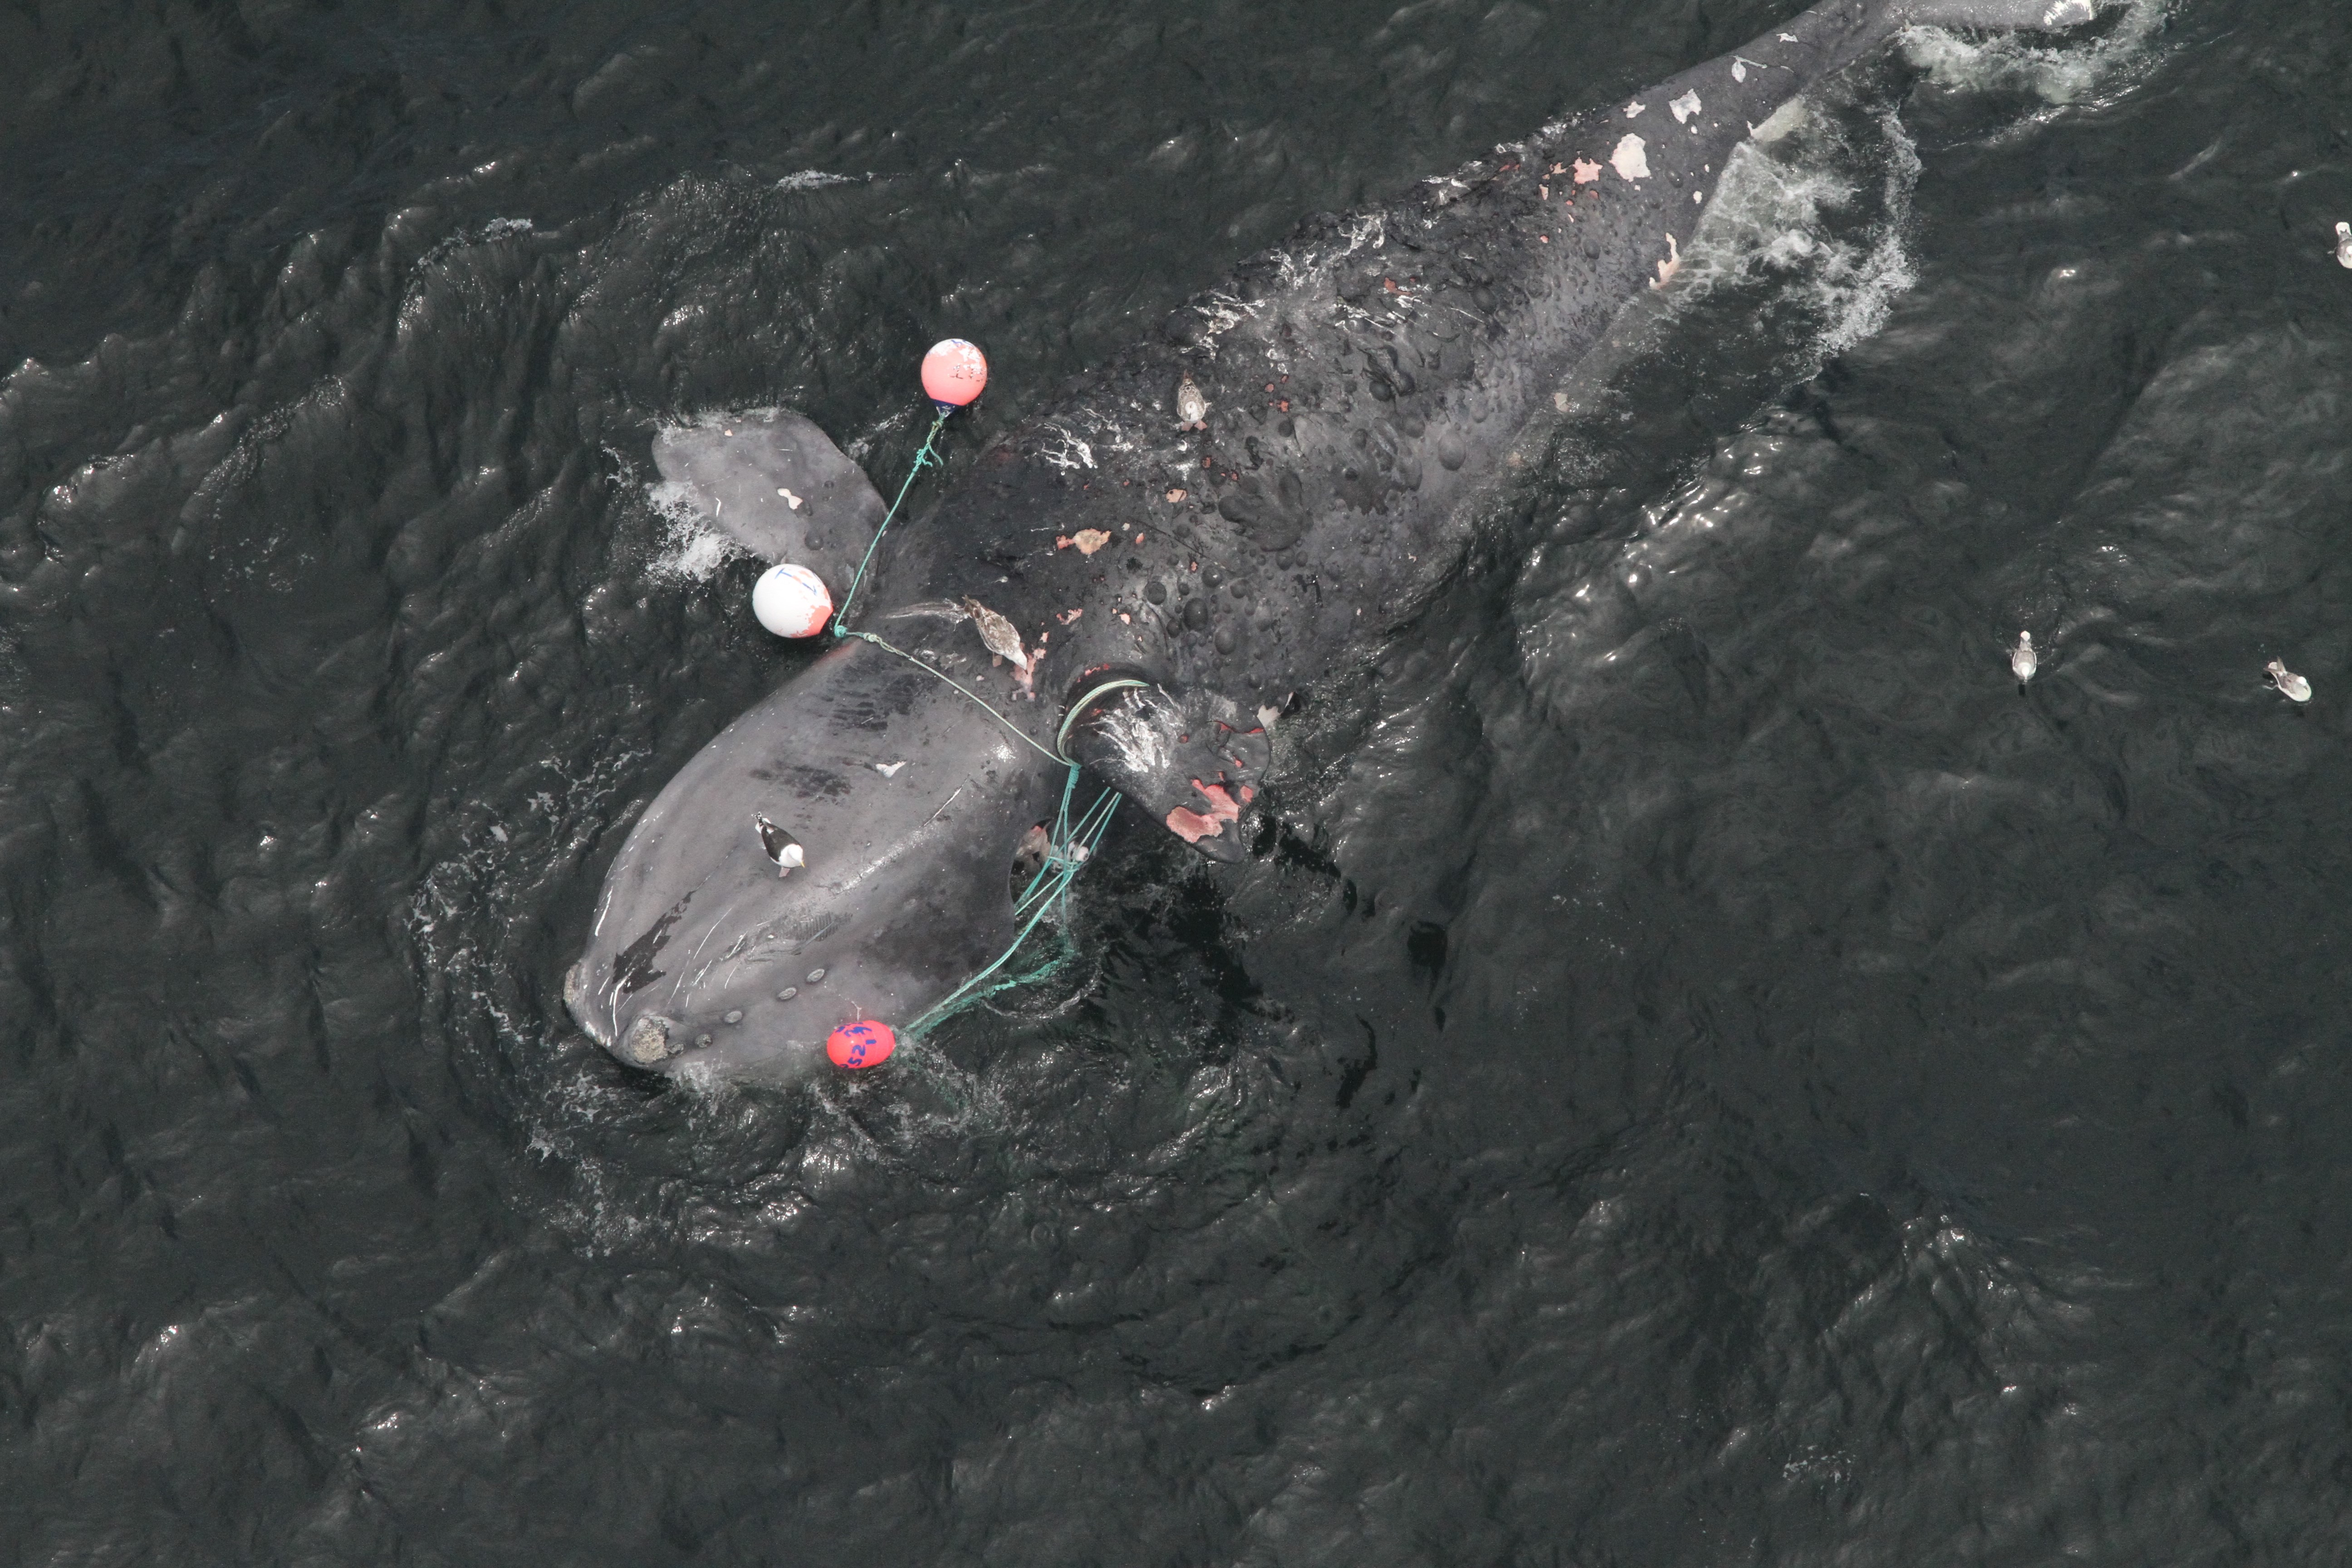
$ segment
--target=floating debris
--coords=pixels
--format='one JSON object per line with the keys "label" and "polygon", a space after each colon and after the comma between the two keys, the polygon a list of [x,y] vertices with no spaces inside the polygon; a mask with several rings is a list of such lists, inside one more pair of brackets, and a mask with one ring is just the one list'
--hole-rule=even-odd
{"label": "floating debris", "polygon": [[2032,679],[2038,669],[2038,655],[2032,642],[2030,631],[2021,631],[2019,641],[2010,653],[2010,667],[2021,686]]}
{"label": "floating debris", "polygon": [[2299,704],[2308,702],[2312,694],[2310,683],[2305,678],[2288,670],[2281,660],[2273,659],[2265,666],[2265,673],[2275,689],[2292,700]]}

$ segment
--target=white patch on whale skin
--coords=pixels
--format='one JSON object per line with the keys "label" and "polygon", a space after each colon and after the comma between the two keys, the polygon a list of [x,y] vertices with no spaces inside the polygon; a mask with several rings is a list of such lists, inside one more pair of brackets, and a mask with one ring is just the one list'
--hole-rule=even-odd
{"label": "white patch on whale skin", "polygon": [[1650,172],[1646,158],[1645,143],[1640,136],[1628,132],[1620,142],[1611,156],[1611,164],[1621,177],[1630,182],[1648,178]]}
{"label": "white patch on whale skin", "polygon": [[1046,430],[1060,439],[1062,445],[1057,447],[1040,447],[1039,459],[1064,471],[1074,471],[1081,468],[1093,470],[1097,466],[1091,444],[1058,425],[1047,425]]}
{"label": "white patch on whale skin", "polygon": [[1118,752],[1123,764],[1138,778],[1150,778],[1168,769],[1173,762],[1164,743],[1169,726],[1154,723],[1150,699],[1138,693],[1132,702],[1118,702],[1108,708],[1094,720],[1092,727]]}
{"label": "white patch on whale skin", "polygon": [[1627,119],[1634,119],[1643,112],[1646,106],[1636,100],[1629,103],[1624,112]]}
{"label": "white patch on whale skin", "polygon": [[1694,89],[1685,92],[1683,96],[1671,101],[1668,106],[1677,123],[1687,123],[1691,118],[1701,110],[1702,105],[1698,94]]}
{"label": "white patch on whale skin", "polygon": [[1258,314],[1265,302],[1250,302],[1221,290],[1212,290],[1205,297],[1205,303],[1198,307],[1204,319],[1201,341],[1207,347],[1211,359],[1215,357],[1219,339],[1238,323]]}
{"label": "white patch on whale skin", "polygon": [[1670,251],[1669,258],[1656,263],[1657,278],[1650,286],[1653,289],[1663,289],[1681,268],[1682,261],[1677,244],[1673,234],[1669,232],[1666,237]]}

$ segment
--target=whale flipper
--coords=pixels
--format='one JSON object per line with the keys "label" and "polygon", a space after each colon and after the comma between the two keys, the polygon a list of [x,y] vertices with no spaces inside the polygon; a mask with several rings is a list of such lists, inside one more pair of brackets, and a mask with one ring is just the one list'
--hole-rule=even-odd
{"label": "whale flipper", "polygon": [[1262,792],[1272,752],[1263,723],[1230,700],[1204,689],[1150,683],[1117,690],[1072,714],[1064,743],[1066,752],[1211,859],[1231,862],[1246,857],[1255,801]]}
{"label": "whale flipper", "polygon": [[719,421],[665,428],[654,437],[653,456],[663,479],[678,489],[691,506],[739,542],[769,562],[790,562],[811,568],[838,595],[885,513],[885,505],[863,471],[810,420],[787,409],[727,415]]}

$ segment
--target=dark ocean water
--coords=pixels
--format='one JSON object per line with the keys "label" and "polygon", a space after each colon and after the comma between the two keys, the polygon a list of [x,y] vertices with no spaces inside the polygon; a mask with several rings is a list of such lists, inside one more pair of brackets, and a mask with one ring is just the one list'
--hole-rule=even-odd
{"label": "dark ocean water", "polygon": [[[893,479],[917,437],[912,363],[941,335],[986,345],[992,388],[958,456],[1310,212],[1360,203],[1744,41],[1796,9],[1761,0],[1369,5],[103,5],[67,0],[0,16],[0,1559],[28,1563],[2317,1564],[2352,1558],[2352,277],[2330,254],[2352,206],[2352,8],[2306,0],[2142,5],[2064,47],[1921,37],[1825,94],[1806,128],[1738,170],[1686,284],[1573,399],[1542,473],[1497,482],[1499,521],[1431,611],[1317,714],[1278,798],[1290,847],[1213,876],[1130,822],[1083,886],[1086,964],[1017,1016],[971,1017],[882,1072],[783,1093],[658,1090],[571,1028],[557,994],[627,823],[685,759],[796,663],[748,614],[754,572],[652,503],[648,437],[661,419],[754,403],[799,406]],[[2021,693],[2004,659],[2020,628],[2045,649]],[[2273,657],[2312,679],[2305,708],[2264,685]]]}

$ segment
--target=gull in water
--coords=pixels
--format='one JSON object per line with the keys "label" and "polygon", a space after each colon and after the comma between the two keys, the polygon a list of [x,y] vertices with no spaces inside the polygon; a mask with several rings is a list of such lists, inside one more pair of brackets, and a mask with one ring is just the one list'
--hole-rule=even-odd
{"label": "gull in water", "polygon": [[2336,258],[2342,266],[2352,269],[2352,222],[2338,221],[2336,226]]}
{"label": "gull in water", "polygon": [[2307,702],[2312,695],[2310,684],[2305,678],[2288,670],[2281,660],[2273,659],[2265,666],[2265,671],[2274,688],[2292,700],[2299,704]]}
{"label": "gull in water", "polygon": [[2021,631],[2018,642],[2010,654],[2010,666],[2021,687],[2033,677],[2038,668],[2038,655],[2032,642],[2030,631]]}

